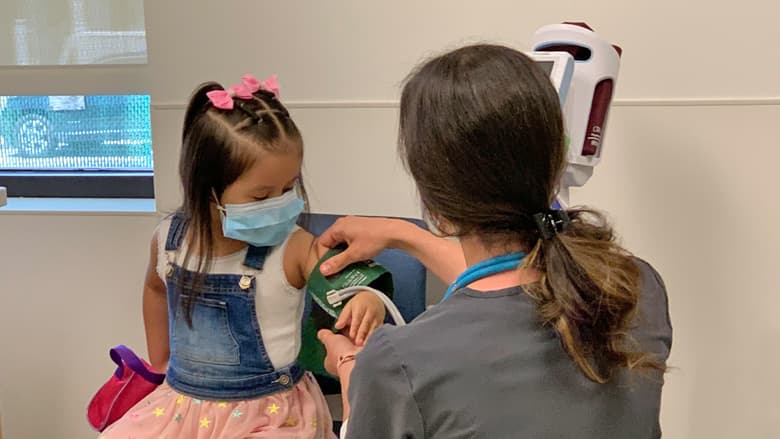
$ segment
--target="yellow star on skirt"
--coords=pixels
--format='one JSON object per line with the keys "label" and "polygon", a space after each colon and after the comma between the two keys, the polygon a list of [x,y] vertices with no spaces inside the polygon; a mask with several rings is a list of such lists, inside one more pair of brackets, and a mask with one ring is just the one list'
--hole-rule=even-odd
{"label": "yellow star on skirt", "polygon": [[204,428],[208,428],[211,422],[208,418],[204,418],[200,420],[200,427]]}
{"label": "yellow star on skirt", "polygon": [[221,408],[225,408],[229,406],[228,405],[227,402],[220,402],[216,405]]}
{"label": "yellow star on skirt", "polygon": [[157,407],[154,411],[155,416],[158,417],[162,416],[164,414],[165,410],[162,408]]}
{"label": "yellow star on skirt", "polygon": [[270,414],[278,414],[280,407],[278,406],[274,403],[272,403],[272,405],[267,408],[267,413]]}
{"label": "yellow star on skirt", "polygon": [[179,395],[176,401],[176,404],[180,405],[184,402],[184,398],[186,398],[182,395]]}

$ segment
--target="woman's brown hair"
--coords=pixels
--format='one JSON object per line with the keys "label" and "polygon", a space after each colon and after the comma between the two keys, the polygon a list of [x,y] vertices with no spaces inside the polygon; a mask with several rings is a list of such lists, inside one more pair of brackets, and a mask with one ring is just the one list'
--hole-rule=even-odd
{"label": "woman's brown hair", "polygon": [[446,225],[453,236],[476,236],[491,248],[507,242],[521,242],[528,254],[522,266],[536,268],[542,274],[539,281],[525,288],[536,303],[540,318],[557,332],[564,349],[585,375],[594,382],[605,383],[618,368],[664,368],[648,354],[636,350],[628,333],[637,311],[640,275],[636,260],[616,242],[615,235],[600,213],[586,209],[568,209],[569,225],[545,240],[539,230],[533,215],[549,212],[566,159],[563,122],[558,96],[550,81],[536,64],[522,53],[507,47],[483,44],[465,47],[434,58],[421,65],[407,80],[401,96],[399,148],[405,164],[416,182],[427,216]]}

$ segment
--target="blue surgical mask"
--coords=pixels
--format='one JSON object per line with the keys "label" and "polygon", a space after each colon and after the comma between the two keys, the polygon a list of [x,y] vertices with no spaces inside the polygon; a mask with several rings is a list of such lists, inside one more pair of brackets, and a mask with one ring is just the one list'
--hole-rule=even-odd
{"label": "blue surgical mask", "polygon": [[240,204],[227,204],[221,207],[217,201],[218,208],[222,213],[221,217],[223,233],[225,237],[245,242],[257,247],[276,246],[282,244],[292,231],[304,207],[304,202],[299,198],[293,189],[278,197],[250,203]]}

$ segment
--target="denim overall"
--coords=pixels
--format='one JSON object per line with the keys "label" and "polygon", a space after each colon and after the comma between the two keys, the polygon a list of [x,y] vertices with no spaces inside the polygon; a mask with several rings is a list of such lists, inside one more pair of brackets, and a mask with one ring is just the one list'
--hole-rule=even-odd
{"label": "denim overall", "polygon": [[[246,269],[243,274],[208,274],[198,287],[200,294],[194,294],[187,284],[196,274],[169,261],[166,274],[169,326],[170,359],[166,382],[175,390],[198,398],[224,401],[253,399],[290,389],[300,380],[304,372],[297,363],[275,370],[266,352],[255,310],[257,282],[254,273],[262,270],[266,258],[272,247],[249,247],[243,264]],[[172,220],[165,246],[166,252],[175,252],[180,248],[188,223],[176,214]],[[187,324],[182,299],[192,298],[192,328]]]}

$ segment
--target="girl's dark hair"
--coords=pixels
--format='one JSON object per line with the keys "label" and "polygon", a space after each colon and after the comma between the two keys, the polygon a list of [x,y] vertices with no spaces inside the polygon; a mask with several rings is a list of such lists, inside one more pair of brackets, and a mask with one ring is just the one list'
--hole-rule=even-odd
{"label": "girl's dark hair", "polygon": [[574,209],[567,211],[571,221],[567,228],[550,239],[542,239],[532,215],[550,211],[566,158],[563,121],[558,96],[548,77],[531,59],[516,50],[496,45],[472,45],[437,57],[423,64],[408,77],[401,96],[399,148],[406,166],[416,182],[427,216],[448,227],[439,227],[452,236],[476,236],[492,249],[503,243],[521,243],[528,253],[523,266],[539,269],[541,280],[525,288],[536,302],[541,320],[556,330],[564,349],[588,378],[599,383],[607,382],[617,368],[664,368],[648,354],[636,351],[628,333],[636,312],[639,292],[639,269],[633,258],[616,243],[615,235],[601,214],[590,210]]}
{"label": "girl's dark hair", "polygon": [[[188,246],[184,256],[183,266],[187,268],[189,260],[197,254],[198,264],[194,274],[177,280],[178,284],[196,293],[212,263],[215,239],[213,226],[221,221],[213,209],[214,195],[221,199],[224,190],[254,164],[260,150],[275,153],[303,153],[303,141],[298,128],[286,109],[273,93],[263,90],[255,92],[252,99],[234,99],[234,110],[218,109],[212,105],[207,95],[211,91],[224,89],[219,83],[209,82],[199,86],[192,95],[185,115],[179,169],[184,198],[180,212],[187,224],[187,238]],[[191,324],[193,297],[186,295],[182,300],[187,322]],[[297,185],[300,194],[308,206],[306,191],[300,176]]]}

